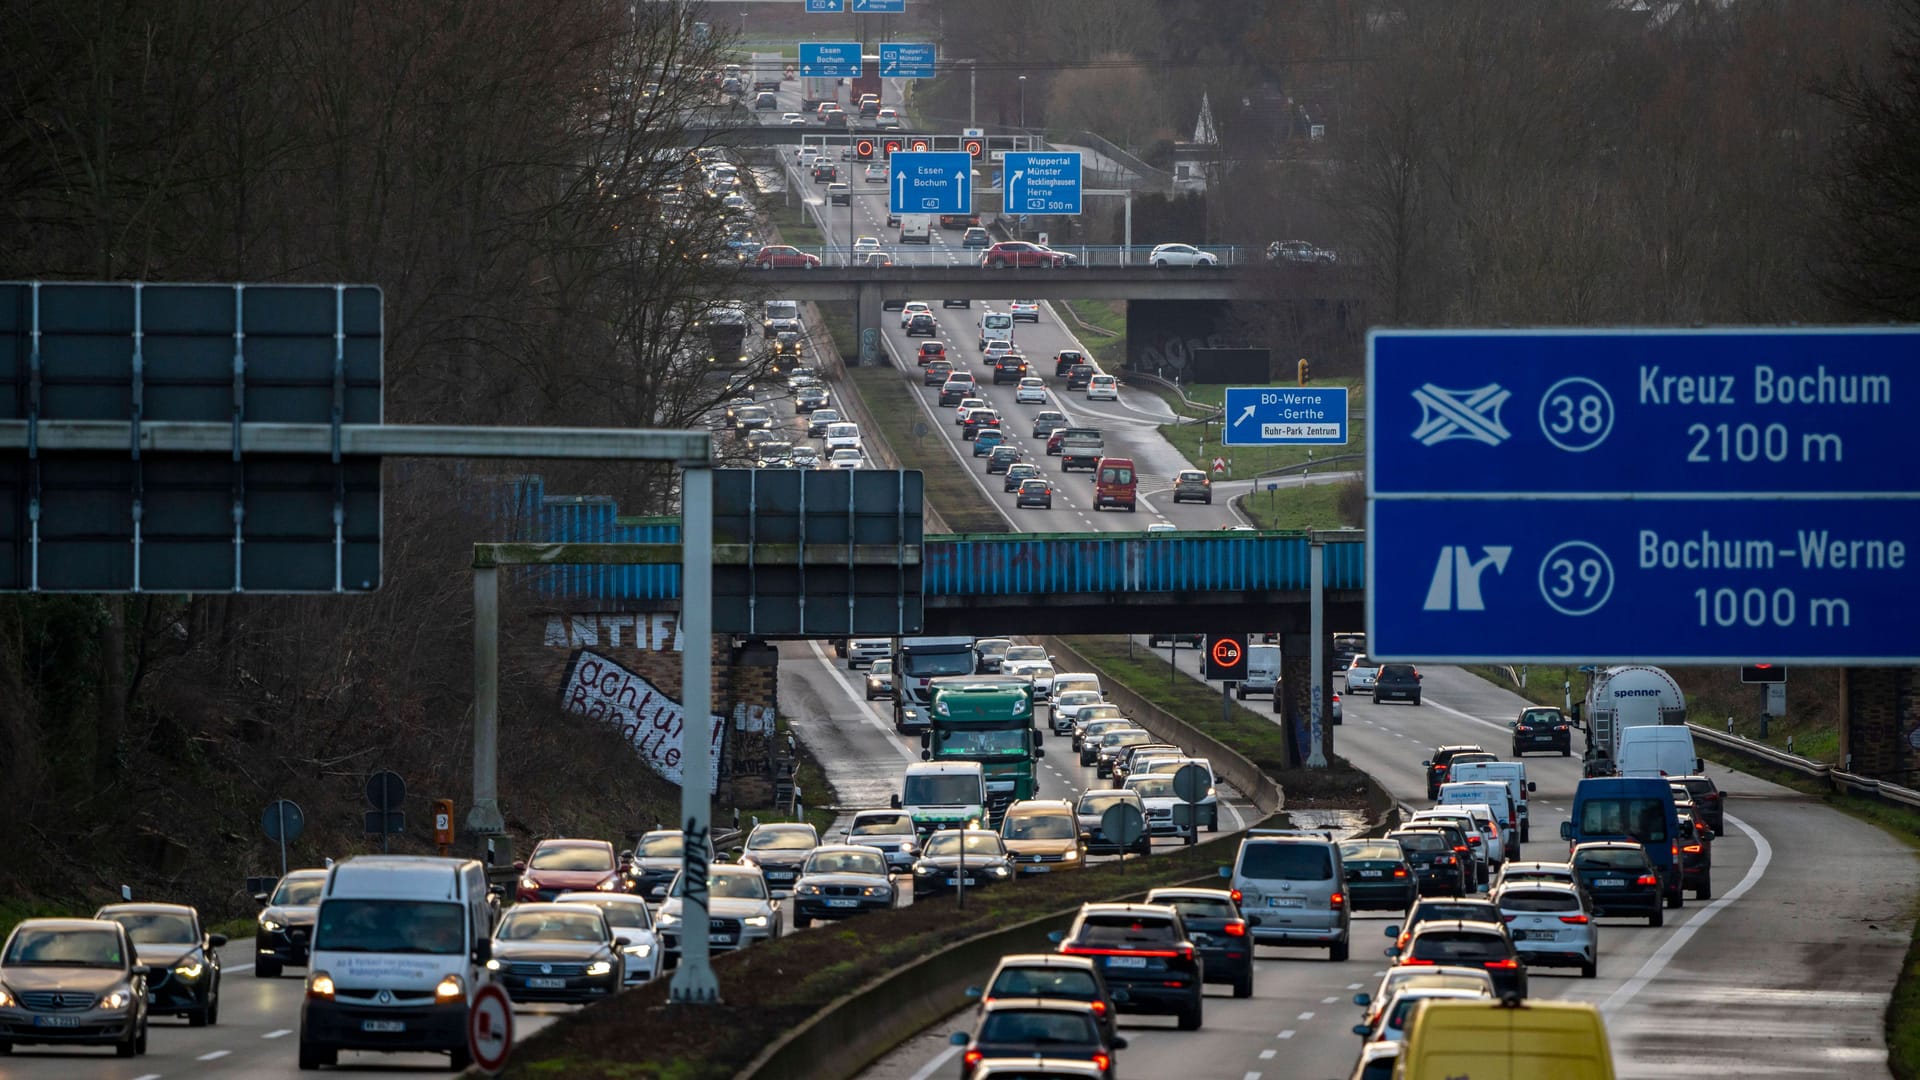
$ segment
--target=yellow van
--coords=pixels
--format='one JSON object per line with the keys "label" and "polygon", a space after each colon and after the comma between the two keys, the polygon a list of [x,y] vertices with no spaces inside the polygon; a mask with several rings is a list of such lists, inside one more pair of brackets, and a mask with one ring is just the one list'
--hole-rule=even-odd
{"label": "yellow van", "polygon": [[1404,1047],[1393,1074],[1396,1080],[1535,1080],[1551,1076],[1555,1080],[1614,1080],[1615,1075],[1606,1030],[1600,1013],[1592,1004],[1509,999],[1505,1001],[1432,1000],[1421,1003],[1407,1028]]}

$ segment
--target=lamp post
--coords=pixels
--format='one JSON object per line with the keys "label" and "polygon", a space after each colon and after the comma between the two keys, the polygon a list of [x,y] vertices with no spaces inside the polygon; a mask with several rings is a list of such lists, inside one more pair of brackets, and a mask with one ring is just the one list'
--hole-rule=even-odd
{"label": "lamp post", "polygon": [[1026,127],[1025,106],[1025,85],[1028,77],[1024,74],[1017,77],[1019,96],[1019,110],[1020,126],[1024,132]]}

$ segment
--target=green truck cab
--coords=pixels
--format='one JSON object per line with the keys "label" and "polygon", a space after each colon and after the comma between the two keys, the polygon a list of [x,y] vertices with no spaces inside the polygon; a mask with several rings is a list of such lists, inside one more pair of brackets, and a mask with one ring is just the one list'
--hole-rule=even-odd
{"label": "green truck cab", "polygon": [[968,761],[981,763],[985,774],[988,818],[996,826],[1011,803],[1036,796],[1035,760],[1044,756],[1042,730],[1036,725],[1032,680],[1019,676],[975,675],[938,678],[930,682],[930,728],[922,737],[922,759],[935,762]]}

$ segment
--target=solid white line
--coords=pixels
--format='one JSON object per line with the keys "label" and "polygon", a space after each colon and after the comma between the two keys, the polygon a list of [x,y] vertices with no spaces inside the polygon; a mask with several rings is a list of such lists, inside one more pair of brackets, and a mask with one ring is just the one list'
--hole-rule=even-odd
{"label": "solid white line", "polygon": [[879,719],[864,701],[864,692],[856,692],[850,680],[836,665],[816,638],[807,643],[827,671],[840,683],[850,699],[856,702],[862,719],[884,733],[887,737],[885,742],[892,747],[908,762],[916,762],[920,759],[896,738],[898,734],[891,725]]}
{"label": "solid white line", "polygon": [[1726,819],[1751,837],[1757,849],[1754,861],[1739,883],[1678,929],[1641,967],[1635,974],[1618,988],[1600,1006],[1601,1011],[1609,1015],[1629,1002],[1664,970],[1667,965],[1692,936],[1718,913],[1752,888],[1761,878],[1771,861],[1771,845],[1758,831],[1740,819],[1728,814]]}
{"label": "solid white line", "polygon": [[222,1049],[197,1056],[197,1060],[204,1061],[213,1061],[229,1055],[231,1051]]}
{"label": "solid white line", "polygon": [[280,1038],[292,1033],[292,1029],[277,1029],[260,1035],[262,1039],[275,1039]]}
{"label": "solid white line", "polygon": [[938,1055],[911,1076],[910,1080],[928,1080],[951,1060],[963,1048],[956,1046],[949,1046]]}

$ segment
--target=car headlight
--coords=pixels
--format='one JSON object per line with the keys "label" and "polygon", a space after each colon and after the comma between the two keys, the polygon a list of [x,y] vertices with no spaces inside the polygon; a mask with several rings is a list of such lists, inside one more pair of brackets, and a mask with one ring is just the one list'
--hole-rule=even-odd
{"label": "car headlight", "polygon": [[184,981],[190,982],[197,981],[205,971],[205,967],[200,959],[196,958],[177,965],[173,968],[173,973]]}
{"label": "car headlight", "polygon": [[488,971],[497,972],[502,970],[503,966],[501,961],[497,959],[488,959],[485,965]]}
{"label": "car headlight", "polygon": [[1061,861],[1065,862],[1076,861],[1081,856],[1078,847],[1067,850],[1061,857]]}
{"label": "car headlight", "polygon": [[1009,869],[1003,865],[994,865],[986,868],[984,872],[990,876],[999,877],[1005,877],[1010,873]]}
{"label": "car headlight", "polygon": [[596,886],[596,891],[612,891],[617,890],[620,886],[621,882],[619,877],[615,876],[604,879]]}
{"label": "car headlight", "polygon": [[17,1005],[17,1001],[9,991],[3,987],[0,987],[0,1007],[13,1007]]}
{"label": "car headlight", "polygon": [[752,916],[744,919],[743,922],[746,926],[756,928],[768,928],[770,921],[768,916]]}
{"label": "car headlight", "polygon": [[812,884],[798,884],[795,890],[796,894],[813,896],[820,895],[821,889],[818,885]]}
{"label": "car headlight", "polygon": [[285,929],[285,924],[275,919],[269,917],[263,914],[259,918],[258,923],[260,928],[269,933],[276,933]]}
{"label": "car headlight", "polygon": [[681,917],[678,912],[663,910],[656,915],[656,922],[662,926],[670,926],[676,924],[680,921]]}
{"label": "car headlight", "polygon": [[863,889],[863,896],[873,897],[890,896],[892,891],[890,887],[884,886],[870,886]]}
{"label": "car headlight", "polygon": [[921,863],[913,866],[913,873],[916,875],[932,875],[937,872],[937,868],[927,864]]}
{"label": "car headlight", "polygon": [[307,977],[307,996],[332,999],[333,995],[333,977],[323,971],[317,971]]}
{"label": "car headlight", "polygon": [[590,977],[604,976],[611,972],[612,966],[610,962],[602,960],[597,960],[590,963],[586,969],[586,974]]}
{"label": "car headlight", "polygon": [[464,982],[458,974],[448,974],[436,985],[435,992],[436,1003],[442,1003],[464,999],[465,995]]}
{"label": "car headlight", "polygon": [[519,885],[521,889],[532,890],[537,889],[538,885],[535,879],[528,875],[524,875],[520,880]]}
{"label": "car headlight", "polygon": [[623,946],[621,951],[627,955],[642,959],[648,958],[651,954],[653,947],[650,943],[641,942]]}
{"label": "car headlight", "polygon": [[101,1000],[100,1007],[104,1009],[115,1010],[127,1007],[133,1000],[131,992],[126,989],[116,989],[108,994]]}

